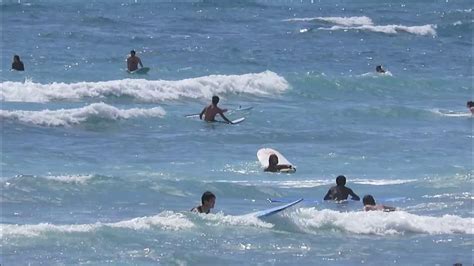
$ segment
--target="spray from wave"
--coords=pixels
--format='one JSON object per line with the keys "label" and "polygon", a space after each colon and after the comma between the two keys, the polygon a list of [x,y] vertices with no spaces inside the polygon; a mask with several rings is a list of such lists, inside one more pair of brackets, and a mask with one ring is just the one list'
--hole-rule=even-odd
{"label": "spray from wave", "polygon": [[159,107],[144,109],[137,108],[127,109],[121,109],[102,103],[95,103],[81,108],[52,110],[32,111],[14,111],[0,110],[0,118],[6,120],[19,121],[23,123],[35,125],[55,127],[60,126],[70,126],[83,123],[93,118],[96,118],[108,120],[116,120],[133,118],[138,117],[163,117],[166,113],[163,108]]}

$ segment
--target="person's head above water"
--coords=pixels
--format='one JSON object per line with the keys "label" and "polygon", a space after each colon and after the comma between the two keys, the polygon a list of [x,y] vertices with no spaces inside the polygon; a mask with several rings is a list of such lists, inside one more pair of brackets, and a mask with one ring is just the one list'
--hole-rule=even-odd
{"label": "person's head above water", "polygon": [[371,205],[375,206],[376,204],[375,200],[372,195],[365,195],[363,198],[363,203],[364,207],[366,205]]}
{"label": "person's head above water", "polygon": [[219,97],[217,96],[213,96],[212,99],[212,103],[213,105],[217,105],[219,101]]}
{"label": "person's head above water", "polygon": [[381,65],[377,65],[376,68],[376,72],[381,73],[385,73],[385,71],[382,67]]}
{"label": "person's head above water", "polygon": [[339,175],[336,179],[336,184],[339,186],[344,186],[346,183],[346,177],[342,175]]}
{"label": "person's head above water", "polygon": [[474,102],[472,101],[468,101],[466,105],[469,109],[470,108],[474,107]]}
{"label": "person's head above water", "polygon": [[14,55],[13,59],[15,62],[19,62],[20,61],[20,57],[18,55]]}
{"label": "person's head above water", "polygon": [[278,158],[278,156],[274,154],[271,154],[269,157],[269,166],[277,166],[279,161]]}
{"label": "person's head above water", "polygon": [[[205,192],[204,192],[201,198],[201,201],[204,206],[207,202],[208,202],[212,200],[215,200],[216,198],[216,197],[212,192],[208,191],[207,191]],[[212,207],[214,207],[213,205],[215,204],[212,204]]]}
{"label": "person's head above water", "polygon": [[135,50],[131,50],[130,53],[131,56],[135,56],[136,53]]}

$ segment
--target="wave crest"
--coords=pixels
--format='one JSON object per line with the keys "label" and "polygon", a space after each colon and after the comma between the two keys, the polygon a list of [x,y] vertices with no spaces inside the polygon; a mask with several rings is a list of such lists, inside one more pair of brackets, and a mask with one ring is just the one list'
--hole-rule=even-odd
{"label": "wave crest", "polygon": [[369,17],[365,16],[356,16],[352,17],[324,17],[304,18],[300,18],[286,19],[282,21],[322,21],[336,24],[345,26],[364,25],[373,25],[373,22]]}
{"label": "wave crest", "polygon": [[92,118],[97,118],[111,120],[128,119],[138,117],[163,117],[166,113],[163,108],[159,107],[144,109],[138,108],[124,109],[120,109],[104,103],[96,103],[80,108],[69,109],[30,111],[23,111],[19,110],[15,111],[0,110],[0,119],[18,121],[29,124],[45,126],[70,126],[83,123]]}
{"label": "wave crest", "polygon": [[377,26],[371,25],[353,26],[333,26],[329,28],[324,28],[322,27],[318,29],[322,30],[361,30],[391,34],[396,34],[401,31],[413,34],[425,36],[423,35],[429,35],[436,36],[437,34],[436,30],[437,26],[432,24],[428,24],[421,26],[415,26],[393,25],[386,25],[382,26],[382,25]]}
{"label": "wave crest", "polygon": [[186,218],[184,214],[179,213],[175,213],[171,211],[165,211],[154,216],[144,217],[140,217],[129,220],[121,221],[113,223],[105,223],[99,222],[91,224],[80,224],[58,225],[48,223],[32,224],[19,225],[5,224],[1,224],[2,230],[0,230],[0,234],[2,239],[15,236],[19,236],[34,237],[49,233],[85,233],[95,231],[109,227],[112,228],[119,228],[135,230],[144,230],[156,227],[168,231],[174,231],[192,228],[194,225],[191,221]]}
{"label": "wave crest", "polygon": [[209,98],[216,94],[235,93],[245,93],[255,95],[268,95],[274,93],[281,93],[289,88],[289,84],[285,79],[270,71],[239,75],[213,75],[174,81],[158,80],[131,79],[97,82],[61,83],[42,84],[31,82],[2,82],[0,85],[0,101],[7,101],[30,102],[44,102],[68,100],[79,100],[85,98],[128,97],[130,97],[140,102],[153,103],[169,100],[176,100],[182,98]]}
{"label": "wave crest", "polygon": [[373,211],[374,212],[339,212],[331,210],[317,210],[314,208],[300,208],[297,212],[289,214],[294,221],[302,230],[310,232],[316,232],[322,229],[334,230],[334,229],[358,234],[393,235],[411,233],[438,234],[474,234],[474,229],[472,228],[473,218],[464,218],[452,215],[446,215],[439,217],[422,216],[408,213],[403,211],[398,211],[389,213]]}

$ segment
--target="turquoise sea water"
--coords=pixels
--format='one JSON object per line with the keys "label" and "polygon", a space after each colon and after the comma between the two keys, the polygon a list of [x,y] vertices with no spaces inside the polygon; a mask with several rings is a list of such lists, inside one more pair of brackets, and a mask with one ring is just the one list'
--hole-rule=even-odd
{"label": "turquoise sea water", "polygon": [[[473,98],[473,17],[471,1],[81,1],[1,1],[2,31],[0,86],[1,111],[1,265],[124,264],[205,265],[449,265],[458,262],[468,265],[473,264],[473,145],[472,118],[464,104]],[[360,196],[371,193],[379,202],[400,208],[396,213],[363,212],[360,201],[343,204],[304,202],[284,213],[262,220],[242,215],[275,206],[267,198],[303,198],[320,200],[341,173],[347,177],[349,186]],[[214,94],[221,97],[220,106],[231,109],[252,106],[251,110],[229,112],[229,118],[247,118],[239,125],[208,124],[184,115],[200,112]],[[278,150],[298,168],[295,174],[264,174],[256,156],[257,150],[266,146]],[[188,213],[207,189],[217,194],[216,207],[210,215]],[[127,75],[125,59],[132,48],[151,70],[147,75]],[[18,53],[25,65],[26,72],[9,71],[13,55]],[[389,74],[375,75],[375,65],[383,65]]]}

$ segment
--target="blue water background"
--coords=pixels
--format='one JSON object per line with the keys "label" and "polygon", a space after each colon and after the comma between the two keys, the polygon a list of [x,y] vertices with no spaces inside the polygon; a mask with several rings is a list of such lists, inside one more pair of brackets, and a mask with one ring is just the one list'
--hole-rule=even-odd
{"label": "blue water background", "polygon": [[[421,265],[472,264],[473,121],[464,104],[473,98],[473,18],[471,1],[45,1],[2,1],[1,97],[1,212],[2,234],[0,263],[7,265],[42,264],[108,264],[218,265],[258,264],[273,265]],[[263,221],[241,215],[274,206],[266,198],[303,198],[320,200],[339,174],[347,175],[348,185],[360,196],[371,194],[382,203],[402,209],[394,213],[363,213],[360,201],[340,205],[305,202],[284,213]],[[252,110],[229,112],[229,118],[247,117],[239,125],[207,124],[184,115],[200,112],[214,94],[221,96],[221,106],[231,109],[252,106]],[[283,153],[298,169],[294,174],[264,174],[256,156],[257,149],[271,147]],[[189,213],[207,189],[217,194],[216,209],[208,216]],[[133,48],[151,71],[143,76],[126,74],[125,57]],[[19,54],[25,64],[26,72],[10,72],[12,55]],[[373,73],[376,65],[382,65],[392,74],[380,75]],[[341,25],[354,16],[359,24]],[[404,197],[395,201],[383,201],[395,197]],[[327,20],[337,16],[338,22]]]}

